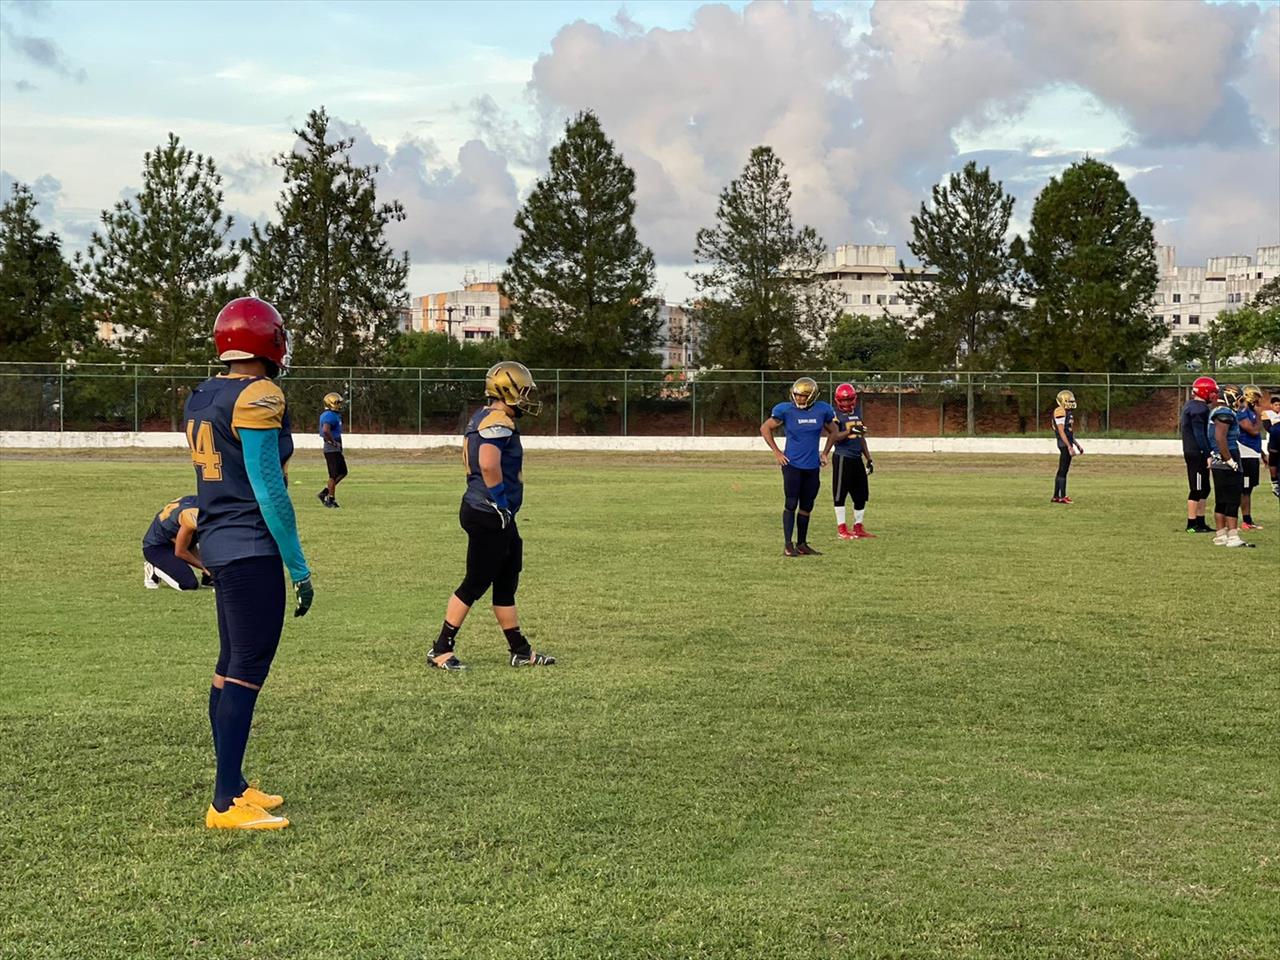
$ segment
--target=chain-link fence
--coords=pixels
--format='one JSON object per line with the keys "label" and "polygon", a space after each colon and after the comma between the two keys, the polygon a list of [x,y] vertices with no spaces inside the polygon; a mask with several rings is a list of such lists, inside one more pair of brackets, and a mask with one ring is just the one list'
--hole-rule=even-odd
{"label": "chain-link fence", "polygon": [[[814,376],[829,401],[837,384],[848,380],[860,390],[864,420],[878,436],[964,436],[968,431],[970,397],[976,435],[1047,434],[1057,392],[1070,388],[1078,399],[1077,423],[1080,433],[1097,436],[1175,436],[1180,409],[1197,374],[1190,372],[1139,374],[1071,374],[1024,372],[868,371],[587,370],[534,369],[544,403],[543,415],[522,421],[522,432],[545,435],[751,435],[777,402],[787,401],[790,384],[799,376]],[[0,430],[179,430],[183,405],[190,389],[221,370],[221,366],[153,366],[136,364],[0,363]],[[471,411],[483,401],[483,368],[294,368],[282,382],[297,430],[308,428],[321,409],[324,394],[335,389],[347,397],[346,429],[352,433],[458,434]],[[1269,393],[1280,389],[1280,367],[1215,373],[1220,382],[1256,383]]]}

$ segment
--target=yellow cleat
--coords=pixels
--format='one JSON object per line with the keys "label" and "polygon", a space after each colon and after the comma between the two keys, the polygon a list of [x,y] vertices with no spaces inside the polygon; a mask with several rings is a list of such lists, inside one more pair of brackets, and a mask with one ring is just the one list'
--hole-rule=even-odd
{"label": "yellow cleat", "polygon": [[219,812],[213,805],[209,806],[206,816],[206,827],[212,829],[265,830],[277,830],[288,826],[289,822],[286,818],[269,813],[259,806],[247,802],[241,797],[235,799],[226,812]]}
{"label": "yellow cleat", "polygon": [[237,799],[261,808],[266,811],[273,810],[281,806],[284,802],[283,796],[266,793],[257,788],[256,783],[250,785],[241,793]]}

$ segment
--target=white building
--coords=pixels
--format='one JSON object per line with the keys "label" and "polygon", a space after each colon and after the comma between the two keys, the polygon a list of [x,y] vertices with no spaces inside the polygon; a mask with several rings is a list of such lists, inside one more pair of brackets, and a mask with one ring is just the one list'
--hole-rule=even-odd
{"label": "white building", "polygon": [[411,316],[412,328],[417,331],[447,333],[460,341],[487,339],[501,336],[502,324],[510,315],[510,302],[500,291],[497,281],[479,281],[469,272],[464,281],[462,289],[413,297],[411,304]]}
{"label": "white building", "polygon": [[1176,266],[1176,247],[1162,246],[1157,248],[1159,279],[1152,309],[1169,330],[1169,337],[1158,349],[1165,352],[1175,339],[1192,333],[1205,332],[1209,323],[1221,313],[1250,303],[1264,283],[1280,274],[1280,244],[1257,247],[1254,259],[1242,254],[1209,258],[1205,266]]}
{"label": "white building", "polygon": [[817,270],[817,275],[836,291],[841,306],[848,314],[861,314],[873,317],[888,315],[906,323],[914,319],[916,310],[905,302],[903,291],[907,283],[913,281],[932,282],[936,276],[914,267],[901,268],[894,245],[871,245],[849,244],[839,246],[825,255]]}
{"label": "white building", "polygon": [[683,305],[663,303],[659,310],[660,324],[657,337],[657,342],[664,369],[687,369],[695,366],[700,347],[700,326],[693,313]]}

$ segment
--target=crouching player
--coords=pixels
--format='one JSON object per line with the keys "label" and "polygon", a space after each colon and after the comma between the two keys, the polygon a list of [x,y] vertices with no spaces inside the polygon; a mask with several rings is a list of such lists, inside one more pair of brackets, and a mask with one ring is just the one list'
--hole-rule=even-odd
{"label": "crouching player", "polygon": [[205,816],[207,828],[265,830],[285,828],[289,820],[267,812],[283,803],[283,798],[248,785],[241,770],[257,698],[265,682],[280,639],[286,609],[282,559],[292,578],[296,594],[295,618],[305,615],[314,600],[310,575],[297,534],[294,511],[286,489],[283,465],[293,450],[284,395],[273,380],[287,364],[287,335],[279,314],[270,304],[256,298],[239,298],[226,305],[215,320],[214,337],[218,358],[229,370],[204,382],[187,398],[184,419],[198,486],[201,556],[215,579],[220,650],[209,695],[209,714],[217,763],[213,800]]}
{"label": "crouching player", "polygon": [[[142,551],[144,559],[144,586],[148,589],[158,589],[162,583],[177,590],[190,591],[196,590],[202,585],[209,586],[213,583],[200,557],[196,546],[198,503],[196,495],[188,495],[168,503],[154,518],[142,541]],[[198,580],[193,567],[202,572]]]}
{"label": "crouching player", "polygon": [[523,545],[515,520],[523,499],[522,446],[516,420],[524,414],[537,415],[541,408],[536,385],[528,369],[523,364],[505,360],[488,369],[485,382],[486,405],[470,417],[464,436],[464,453],[467,483],[460,508],[459,521],[468,538],[465,576],[459,588],[449,597],[442,629],[426,661],[431,668],[455,671],[466,668],[455,654],[456,637],[472,606],[492,587],[492,609],[508,643],[511,667],[555,665],[556,657],[534,650],[520,629],[515,596],[522,567]]}
{"label": "crouching player", "polygon": [[319,433],[323,441],[323,449],[328,475],[327,485],[317,495],[321,503],[328,508],[336,509],[340,506],[335,499],[336,487],[348,474],[343,448],[342,435],[342,418],[341,413],[345,406],[345,400],[339,392],[329,392],[323,399],[325,409],[319,417]]}
{"label": "crouching player", "polygon": [[[782,402],[774,406],[769,417],[760,425],[760,434],[773,453],[782,470],[784,489],[784,507],[782,519],[784,538],[784,557],[820,555],[806,542],[810,515],[820,488],[821,466],[825,465],[826,455],[819,455],[819,442],[822,435],[834,433],[835,413],[831,406],[818,400],[818,385],[811,377],[801,377],[792,384],[790,402]],[[785,427],[786,439],[785,453],[779,449],[773,434],[778,427]]]}
{"label": "crouching player", "polygon": [[1210,409],[1207,437],[1210,448],[1210,462],[1215,498],[1214,510],[1216,525],[1214,544],[1218,546],[1235,547],[1251,546],[1238,536],[1238,517],[1242,488],[1242,475],[1239,460],[1239,429],[1236,413],[1241,395],[1238,386],[1222,386],[1220,400]]}
{"label": "crouching player", "polygon": [[[858,405],[858,395],[852,384],[844,383],[837,387],[834,396],[836,410],[834,424],[836,432],[827,435],[823,458],[835,452],[831,461],[834,504],[838,536],[844,540],[874,538],[864,527],[865,506],[869,496],[868,478],[874,468],[865,437],[865,428]],[[851,531],[847,524],[846,499],[851,497],[854,505],[854,524]]]}
{"label": "crouching player", "polygon": [[1235,415],[1240,429],[1239,448],[1242,477],[1241,510],[1241,528],[1247,530],[1261,530],[1263,525],[1255,522],[1251,512],[1253,491],[1259,485],[1263,458],[1263,436],[1258,409],[1262,398],[1262,391],[1258,386],[1250,385],[1245,387]]}
{"label": "crouching player", "polygon": [[1055,437],[1059,452],[1059,459],[1052,503],[1070,504],[1074,501],[1067,495],[1067,476],[1070,469],[1073,457],[1084,453],[1082,448],[1075,439],[1073,430],[1074,414],[1077,404],[1074,394],[1068,390],[1062,390],[1056,397],[1057,405],[1053,414]]}

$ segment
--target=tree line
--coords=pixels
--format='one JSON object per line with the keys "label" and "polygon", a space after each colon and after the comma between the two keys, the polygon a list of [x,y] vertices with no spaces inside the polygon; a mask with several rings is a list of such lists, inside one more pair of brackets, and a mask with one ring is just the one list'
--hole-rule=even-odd
{"label": "tree line", "polygon": [[[150,364],[206,363],[211,319],[224,301],[248,292],[276,303],[294,331],[294,363],[324,365],[484,365],[501,354],[542,367],[652,368],[659,364],[655,257],[635,231],[635,175],[590,111],[572,117],[515,220],[518,238],[499,283],[519,320],[519,339],[460,344],[443,334],[397,333],[397,317],[407,301],[408,255],[392,250],[385,228],[406,216],[399,202],[378,199],[374,167],[351,161],[352,140],[333,136],[331,120],[322,107],[309,113],[293,148],[273,158],[285,182],[272,220],[236,240],[214,160],[189,150],[175,135],[143,157],[142,188],[103,213],[86,252],[66,260],[57,234],[41,229],[31,189],[18,183],[0,211],[0,360],[119,359]],[[913,323],[852,312],[818,276],[828,247],[815,230],[792,219],[791,187],[783,162],[770,146],[758,146],[719,196],[714,223],[696,232],[693,249],[695,294],[687,306],[702,333],[698,364],[729,369],[921,369],[1139,372],[1164,362],[1151,353],[1168,332],[1151,308],[1158,279],[1153,226],[1112,166],[1086,157],[1050,180],[1033,202],[1026,234],[1008,239],[1016,202],[986,168],[970,163],[935,186],[914,217],[908,248],[931,279],[907,282],[903,298],[917,313]],[[1210,367],[1240,353],[1280,357],[1280,291],[1273,282],[1254,303],[1219,317],[1204,333],[1179,338],[1170,360]],[[124,333],[107,344],[96,335],[103,322]]]}

